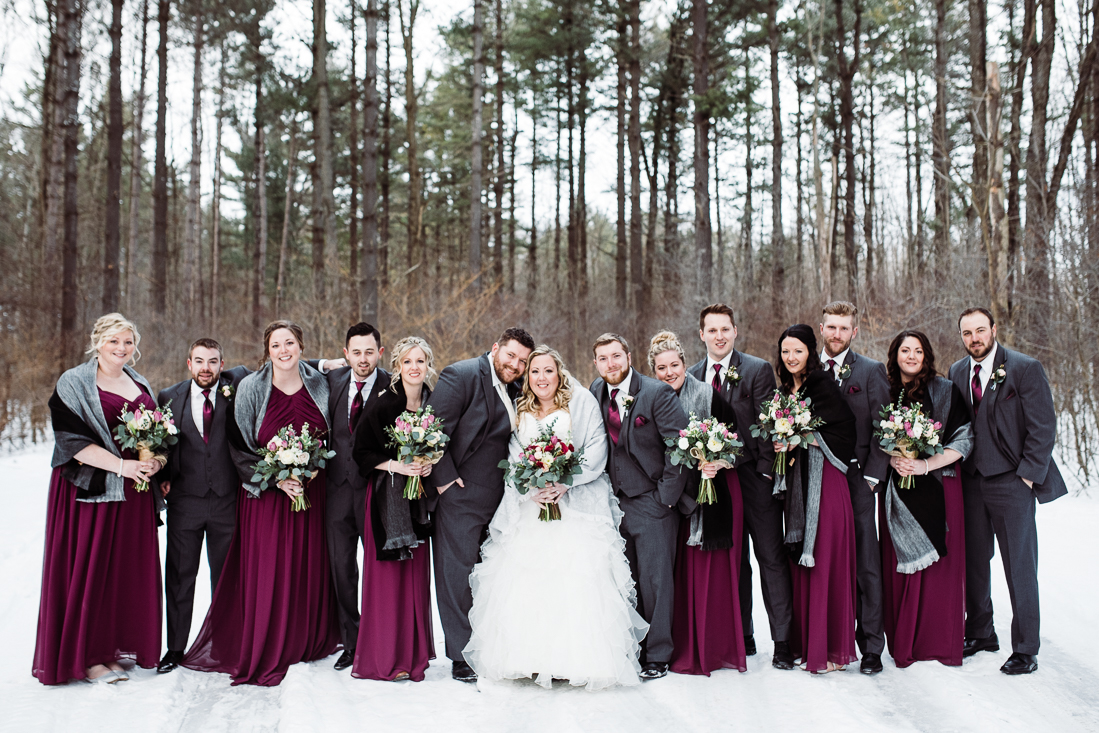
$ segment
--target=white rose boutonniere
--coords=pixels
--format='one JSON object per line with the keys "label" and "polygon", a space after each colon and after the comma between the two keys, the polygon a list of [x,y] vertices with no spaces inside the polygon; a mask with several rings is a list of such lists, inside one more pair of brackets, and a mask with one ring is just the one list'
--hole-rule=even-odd
{"label": "white rose boutonniere", "polygon": [[630,396],[626,396],[623,400],[623,411],[622,418],[625,419],[628,415],[631,409],[634,402],[634,397]]}
{"label": "white rose boutonniere", "polygon": [[223,397],[227,399],[231,398],[234,393],[233,386],[226,384],[221,387],[220,391]]}
{"label": "white rose boutonniere", "polygon": [[734,388],[741,380],[741,376],[734,365],[731,365],[726,371],[724,380],[727,385]]}
{"label": "white rose boutonniere", "polygon": [[849,364],[843,364],[838,373],[838,380],[843,381],[851,376],[851,368]]}
{"label": "white rose boutonniere", "polygon": [[1005,364],[1002,364],[994,370],[990,376],[990,387],[992,391],[995,391],[1000,384],[1006,379],[1006,373]]}

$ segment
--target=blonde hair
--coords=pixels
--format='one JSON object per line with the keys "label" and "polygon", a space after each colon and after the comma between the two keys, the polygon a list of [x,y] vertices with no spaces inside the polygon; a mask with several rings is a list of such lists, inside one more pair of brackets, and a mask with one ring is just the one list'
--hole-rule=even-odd
{"label": "blonde hair", "polygon": [[140,342],[141,336],[134,323],[119,313],[115,312],[104,315],[97,319],[93,327],[88,348],[85,353],[89,355],[96,354],[101,346],[111,337],[124,332],[129,331],[133,334],[135,350],[130,364],[136,364],[141,355],[140,351],[137,347]]}
{"label": "blonde hair", "polygon": [[568,406],[572,396],[571,375],[567,369],[559,352],[543,344],[536,347],[531,353],[527,361],[528,367],[526,380],[524,379],[522,392],[516,404],[516,413],[517,417],[525,413],[537,414],[540,401],[530,388],[529,369],[535,358],[545,355],[551,357],[558,371],[559,383],[553,398],[554,409],[568,411]]}
{"label": "blonde hair", "polygon": [[391,368],[391,376],[390,387],[395,386],[400,379],[400,361],[414,348],[420,348],[425,356],[427,364],[427,373],[424,381],[430,389],[434,387],[437,374],[434,368],[434,353],[427,341],[422,338],[414,336],[408,336],[398,341],[394,346],[390,364]]}
{"label": "blonde hair", "polygon": [[658,333],[651,338],[647,358],[649,367],[651,372],[655,373],[655,358],[666,351],[675,351],[681,361],[685,364],[686,362],[684,350],[676,334],[667,330]]}
{"label": "blonde hair", "polygon": [[831,302],[824,306],[822,313],[823,316],[831,315],[835,316],[852,317],[853,320],[857,319],[858,314],[858,310],[857,306],[850,302],[837,300]]}

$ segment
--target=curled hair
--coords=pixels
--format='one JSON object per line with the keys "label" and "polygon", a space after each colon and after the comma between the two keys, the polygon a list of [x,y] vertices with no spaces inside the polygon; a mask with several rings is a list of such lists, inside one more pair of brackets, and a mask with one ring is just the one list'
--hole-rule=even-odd
{"label": "curled hair", "polygon": [[572,396],[571,375],[565,366],[561,356],[557,351],[544,344],[537,346],[529,356],[527,374],[524,380],[521,396],[517,400],[516,411],[517,418],[525,413],[537,414],[540,402],[538,397],[534,394],[530,385],[529,369],[535,358],[544,355],[551,357],[558,371],[559,382],[553,398],[554,409],[568,411],[568,406]]}
{"label": "curled hair", "polygon": [[812,372],[823,368],[819,356],[816,336],[814,330],[806,324],[794,324],[783,331],[778,340],[776,359],[776,367],[782,387],[786,392],[793,392],[794,378],[781,356],[783,341],[787,338],[797,339],[806,345],[808,352],[808,357],[803,378]]}
{"label": "curled hair", "polygon": [[277,320],[270,323],[266,328],[263,335],[264,351],[264,356],[261,362],[261,365],[269,360],[269,347],[272,334],[277,330],[284,329],[289,330],[297,341],[300,347],[302,352],[304,352],[305,346],[302,328],[297,324],[288,320]]}
{"label": "curled hair", "polygon": [[684,350],[676,334],[670,331],[665,330],[657,333],[651,338],[647,358],[649,368],[651,372],[655,373],[655,358],[666,351],[675,351],[681,361],[685,364],[686,362]]}
{"label": "curled hair", "polygon": [[401,378],[400,369],[400,364],[404,357],[414,348],[420,348],[425,356],[427,366],[425,380],[429,389],[433,388],[438,374],[434,368],[434,354],[432,349],[425,339],[414,336],[408,336],[400,340],[394,345],[390,363],[391,371],[390,386],[394,387]]}
{"label": "curled hair", "polygon": [[[895,399],[903,393],[910,402],[917,402],[926,395],[927,387],[936,374],[934,351],[928,338],[924,333],[918,330],[903,330],[893,339],[888,349],[887,366],[888,377],[891,387],[891,393]],[[898,360],[899,349],[906,338],[912,337],[919,341],[924,353],[923,365],[921,370],[909,384],[905,385],[903,379]]]}
{"label": "curled hair", "polygon": [[135,365],[141,356],[138,347],[141,337],[139,332],[134,323],[119,313],[115,312],[104,315],[97,319],[93,327],[88,348],[85,353],[89,355],[97,353],[99,348],[111,337],[124,332],[129,331],[133,334],[135,350],[130,363]]}
{"label": "curled hair", "polygon": [[502,347],[511,341],[515,341],[527,349],[534,349],[535,345],[534,340],[526,330],[519,327],[510,327],[503,332],[496,342],[496,344]]}
{"label": "curled hair", "polygon": [[618,334],[612,332],[608,332],[599,336],[593,344],[593,357],[597,348],[605,345],[617,342],[622,346],[625,353],[630,354],[631,352],[628,343],[624,337]]}

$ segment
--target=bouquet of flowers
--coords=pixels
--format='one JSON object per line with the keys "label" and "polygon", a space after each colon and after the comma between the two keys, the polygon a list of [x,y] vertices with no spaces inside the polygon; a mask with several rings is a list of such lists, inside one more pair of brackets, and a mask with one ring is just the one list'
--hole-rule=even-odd
{"label": "bouquet of flowers", "polygon": [[[323,431],[311,431],[308,423],[303,423],[300,434],[291,425],[283,428],[260,449],[261,461],[255,465],[251,481],[259,484],[261,488],[291,478],[299,481],[303,486],[326,466],[326,461],[335,456],[335,451],[326,450],[323,440]],[[301,511],[311,507],[308,498],[303,494],[292,499],[292,511]]]}
{"label": "bouquet of flowers", "polygon": [[[725,425],[712,417],[704,420],[699,420],[693,412],[687,428],[679,431],[679,436],[665,439],[672,465],[693,468],[702,463],[716,463],[725,468],[732,468],[736,458],[740,453],[743,446],[736,433],[730,432]],[[714,504],[716,499],[712,478],[702,478],[697,499],[698,504]]]}
{"label": "bouquet of flowers", "polygon": [[[440,460],[444,452],[444,446],[451,438],[443,432],[443,421],[435,416],[430,405],[415,411],[404,411],[396,420],[393,426],[386,427],[386,433],[391,439],[387,447],[398,449],[398,459],[403,463],[420,465],[435,464]],[[424,493],[420,476],[408,476],[403,493],[404,498],[414,500],[422,497]]]}
{"label": "bouquet of flowers", "polygon": [[[582,472],[583,449],[577,450],[571,443],[555,436],[552,422],[543,428],[535,439],[522,449],[517,462],[502,461],[497,465],[505,470],[505,480],[513,483],[520,494],[524,495],[531,489],[541,489],[550,484],[557,483],[572,486],[573,476]],[[543,521],[561,520],[560,508],[555,504],[545,504],[541,510],[538,518]]]}
{"label": "bouquet of flowers", "polygon": [[[162,407],[150,409],[141,404],[135,411],[128,410],[128,403],[123,406],[122,423],[115,428],[115,440],[123,450],[127,449],[136,450],[141,461],[156,460],[163,467],[167,462],[166,456],[159,451],[173,445],[177,442],[178,429],[175,425],[170,407]],[[145,481],[135,483],[134,490],[140,492],[148,491],[150,485]]]}
{"label": "bouquet of flowers", "polygon": [[[752,425],[750,429],[753,437],[766,439],[786,446],[790,449],[809,444],[813,432],[824,424],[824,420],[813,415],[811,409],[811,399],[807,397],[798,397],[785,394],[780,390],[776,390],[772,398],[762,405],[758,424]],[[774,468],[776,475],[785,475],[787,464],[786,456],[780,453],[775,457]]]}
{"label": "bouquet of flowers", "polygon": [[[926,416],[919,405],[905,407],[899,399],[893,405],[884,405],[880,411],[874,434],[883,450],[893,456],[915,459],[922,453],[929,455],[943,453],[944,449],[941,443],[942,424]],[[907,489],[914,487],[914,475],[901,477],[898,488]]]}

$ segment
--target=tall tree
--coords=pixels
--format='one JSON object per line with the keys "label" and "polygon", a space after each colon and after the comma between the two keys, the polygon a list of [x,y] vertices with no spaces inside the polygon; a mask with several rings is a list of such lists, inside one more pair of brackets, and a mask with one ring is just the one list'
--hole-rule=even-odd
{"label": "tall tree", "polygon": [[118,311],[120,296],[119,268],[120,262],[120,222],[123,130],[123,106],[121,86],[121,41],[123,0],[112,0],[112,20],[109,33],[111,41],[111,52],[109,64],[109,106],[107,164],[107,185],[105,213],[105,231],[102,308],[104,312]]}
{"label": "tall tree", "polygon": [[422,243],[423,221],[423,202],[422,197],[423,175],[419,162],[419,151],[417,135],[418,95],[415,87],[413,41],[414,28],[420,6],[420,0],[409,0],[408,15],[406,26],[403,0],[398,0],[398,10],[405,60],[405,93],[407,164],[409,178],[407,240],[409,267],[414,281],[420,278],[417,270],[423,261]]}
{"label": "tall tree", "polygon": [[711,278],[712,256],[709,190],[709,151],[710,129],[709,91],[709,54],[707,1],[703,0],[693,0],[692,7],[694,94],[694,167],[695,237],[695,295],[704,303],[709,302],[711,294]]}
{"label": "tall tree", "polygon": [[363,135],[364,139],[362,160],[363,172],[363,238],[359,277],[360,301],[360,318],[371,323],[379,323],[378,232],[377,210],[378,196],[378,164],[377,141],[378,100],[377,79],[378,25],[378,0],[367,0],[365,15],[366,48],[364,93]]}
{"label": "tall tree", "polygon": [[[263,87],[265,60],[257,37],[257,43],[255,47],[255,128],[253,141],[255,165],[253,172],[254,176],[254,188],[253,213],[255,242],[253,247],[251,301],[252,329],[257,332],[262,328],[264,317],[262,300],[265,288],[268,239],[268,208],[266,182],[267,175],[266,166],[267,159],[265,108]],[[323,304],[323,278],[320,298]]]}
{"label": "tall tree", "polygon": [[194,55],[191,130],[191,153],[185,229],[183,238],[184,260],[183,287],[183,299],[187,316],[192,319],[199,304],[198,292],[201,275],[199,268],[199,255],[201,244],[201,187],[203,56],[205,29],[205,16],[202,0],[197,0],[195,4],[193,50]]}
{"label": "tall tree", "polygon": [[617,213],[616,224],[615,273],[615,300],[619,308],[627,309],[628,249],[626,210],[625,154],[627,127],[627,105],[628,83],[627,79],[630,50],[628,32],[629,26],[628,19],[631,0],[625,0],[624,8],[616,10],[616,69],[617,73],[616,92],[617,153],[616,184]]}
{"label": "tall tree", "polygon": [[[844,244],[847,281],[847,297],[853,300],[858,296],[858,255],[855,235],[856,167],[853,133],[854,114],[853,93],[853,80],[860,64],[860,50],[862,9],[861,0],[854,0],[854,11],[855,19],[852,36],[852,57],[849,62],[846,53],[846,37],[844,17],[844,0],[835,0],[836,41],[835,50],[840,89],[840,120],[843,130],[843,144],[845,171]],[[946,0],[937,0],[940,4]]]}
{"label": "tall tree", "polygon": [[505,161],[504,99],[505,91],[503,21],[503,9],[502,0],[496,0],[495,5],[496,30],[494,38],[494,69],[496,78],[494,107],[495,113],[495,142],[496,162],[493,187],[494,206],[493,217],[494,252],[493,265],[494,278],[497,283],[503,283],[503,201],[506,170]]}
{"label": "tall tree", "polygon": [[1033,50],[1033,71],[1031,85],[1031,126],[1026,155],[1026,219],[1024,239],[1024,249],[1027,265],[1027,337],[1040,345],[1047,343],[1045,331],[1045,318],[1040,317],[1049,296],[1051,256],[1048,234],[1050,230],[1047,185],[1048,154],[1047,135],[1049,89],[1052,61],[1056,40],[1056,25],[1055,4],[1053,0],[1041,0],[1041,39]]}
{"label": "tall tree", "polygon": [[645,295],[648,290],[644,287],[640,160],[641,156],[641,127],[640,123],[641,105],[641,41],[640,0],[629,0],[630,45],[629,62],[630,106],[628,132],[630,156],[630,261],[631,303],[636,313],[643,314],[648,311]]}
{"label": "tall tree", "polygon": [[159,45],[158,50],[158,89],[156,131],[156,146],[154,170],[154,221],[150,291],[154,312],[159,316],[165,316],[167,303],[168,259],[168,212],[166,132],[167,116],[168,25],[170,20],[170,0],[158,0]]}
{"label": "tall tree", "polygon": [[212,332],[217,336],[219,329],[219,320],[221,253],[221,199],[223,134],[225,112],[226,65],[224,34],[219,42],[219,75],[218,104],[215,136],[213,193],[211,205],[211,273],[210,302],[210,319]]}
{"label": "tall tree", "polygon": [[313,122],[314,164],[313,221],[313,276],[314,296],[322,303],[327,300],[326,280],[328,271],[335,260],[335,225],[334,176],[330,92],[327,65],[328,48],[326,30],[326,0],[313,0],[313,83],[314,99],[312,109]]}
{"label": "tall tree", "polygon": [[61,368],[68,368],[75,359],[74,346],[77,342],[77,271],[79,263],[78,200],[79,102],[82,55],[81,36],[83,5],[79,0],[64,0],[63,6],[65,34],[63,43],[64,61],[62,119],[64,166],[62,265],[61,350]]}
{"label": "tall tree", "polygon": [[975,212],[980,218],[980,239],[982,244],[988,242],[990,235],[988,201],[990,149],[990,132],[987,127],[988,118],[986,109],[988,97],[986,66],[987,61],[986,54],[987,0],[968,0],[970,73],[971,83],[971,107],[969,111],[970,125],[974,148],[972,170],[972,189],[971,198]]}
{"label": "tall tree", "polygon": [[350,171],[349,182],[350,188],[349,211],[349,277],[351,282],[350,297],[356,313],[361,311],[359,279],[359,261],[360,251],[358,201],[361,160],[359,146],[358,112],[359,98],[359,84],[357,76],[357,43],[358,5],[356,0],[349,0],[350,6],[348,20],[351,38],[351,54],[348,80],[350,87],[349,144],[350,148],[349,163]]}
{"label": "tall tree", "polygon": [[139,238],[142,159],[143,126],[145,103],[146,61],[149,0],[141,0],[141,34],[138,90],[134,102],[133,121],[133,131],[131,145],[131,161],[129,219],[129,235],[126,250],[126,262],[125,301],[127,311],[132,312],[136,305],[135,292],[135,259]]}
{"label": "tall tree", "polygon": [[768,7],[767,23],[770,49],[770,71],[772,122],[772,189],[771,193],[772,209],[772,307],[775,314],[780,314],[784,312],[783,304],[787,299],[785,292],[785,241],[782,216],[782,160],[783,136],[780,101],[779,58],[780,31],[777,18],[778,0],[771,0]]}
{"label": "tall tree", "polygon": [[482,216],[481,212],[483,185],[482,176],[483,79],[484,71],[483,46],[483,0],[474,0],[473,49],[473,77],[471,172],[471,193],[469,266],[476,290],[481,288],[481,280]]}
{"label": "tall tree", "polygon": [[946,21],[949,0],[935,0],[936,19],[934,35],[935,57],[936,103],[932,129],[934,180],[934,205],[936,224],[934,243],[935,266],[938,277],[946,276],[949,260],[950,230],[950,147],[947,120],[948,93],[946,83],[948,58]]}

